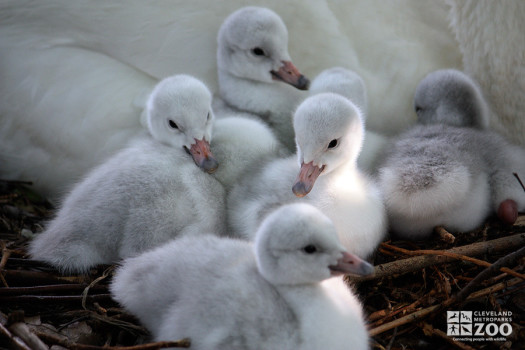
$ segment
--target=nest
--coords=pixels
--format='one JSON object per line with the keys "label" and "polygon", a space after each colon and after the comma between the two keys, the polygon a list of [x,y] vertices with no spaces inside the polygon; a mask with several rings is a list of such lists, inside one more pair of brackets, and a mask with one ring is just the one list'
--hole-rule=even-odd
{"label": "nest", "polygon": [[[347,282],[359,296],[364,306],[371,337],[371,349],[426,349],[431,346],[437,349],[522,349],[525,338],[525,216],[520,216],[514,226],[505,225],[490,217],[481,229],[454,237],[443,229],[437,229],[435,237],[423,242],[411,242],[392,239],[381,244],[374,258],[376,274],[370,277],[346,277]],[[0,343],[11,349],[64,349],[155,349],[169,347],[190,348],[190,339],[153,343],[146,329],[112,299],[108,289],[114,266],[101,266],[91,270],[89,274],[65,276],[48,266],[27,258],[26,247],[33,235],[41,231],[43,223],[51,218],[54,211],[51,205],[32,191],[26,183],[0,181]],[[509,322],[512,333],[492,340],[464,341],[465,337],[447,336],[447,310],[480,312],[487,311],[511,315]],[[498,327],[503,323],[495,321]]]}

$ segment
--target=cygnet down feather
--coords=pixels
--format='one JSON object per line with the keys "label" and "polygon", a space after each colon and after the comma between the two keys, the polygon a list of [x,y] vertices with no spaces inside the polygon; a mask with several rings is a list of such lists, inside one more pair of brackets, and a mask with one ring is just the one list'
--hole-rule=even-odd
{"label": "cygnet down feather", "polygon": [[379,180],[383,192],[392,229],[401,237],[420,239],[430,235],[434,227],[442,226],[451,231],[468,231],[480,226],[490,213],[497,212],[502,220],[512,223],[516,220],[518,211],[525,210],[525,193],[513,173],[525,175],[525,150],[511,144],[501,136],[485,129],[488,123],[486,106],[475,82],[463,73],[455,70],[442,70],[431,73],[423,79],[416,90],[414,104],[420,123],[402,135],[388,147],[388,153],[380,170]]}
{"label": "cygnet down feather", "polygon": [[[228,106],[241,112],[248,112],[266,122],[274,131],[280,142],[292,152],[295,148],[292,120],[293,110],[306,95],[300,91],[308,89],[309,81],[292,63],[288,50],[288,32],[284,23],[276,13],[268,9],[259,7],[244,7],[234,12],[225,19],[218,33],[217,65],[218,71],[219,98]],[[222,116],[221,108],[216,112]],[[214,107],[222,105],[215,102]]]}
{"label": "cygnet down feather", "polygon": [[360,151],[363,137],[363,123],[360,111],[350,100],[333,93],[320,93],[308,98],[298,107],[294,117],[294,124],[297,146],[297,154],[288,158],[278,159],[253,167],[233,189],[228,197],[229,223],[236,235],[253,239],[253,234],[267,214],[284,203],[302,201],[314,205],[333,221],[337,229],[341,242],[350,252],[362,257],[368,257],[382,240],[386,232],[386,214],[381,195],[375,183],[357,168],[356,161]]}
{"label": "cygnet down feather", "polygon": [[349,344],[355,349],[369,349],[368,336],[360,304],[339,276],[346,273],[368,274],[373,271],[372,266],[346,251],[337,238],[336,229],[328,218],[315,208],[303,202],[280,207],[266,217],[255,234],[255,242],[212,236],[184,237],[133,258],[126,259],[116,274],[111,287],[112,295],[151,331],[156,341],[174,340],[189,337],[195,350],[248,349],[348,349]]}
{"label": "cygnet down feather", "polygon": [[224,198],[225,194],[222,185],[210,175],[218,166],[209,149],[213,117],[211,109],[211,94],[205,85],[195,78],[185,75],[179,75],[161,80],[152,93],[147,104],[148,126],[150,135],[145,134],[135,139],[124,149],[91,171],[66,197],[55,218],[49,222],[45,230],[31,242],[29,251],[32,258],[47,262],[65,272],[83,272],[95,265],[114,263],[123,258],[135,255],[178,236],[195,235],[212,232],[223,234],[225,221]]}

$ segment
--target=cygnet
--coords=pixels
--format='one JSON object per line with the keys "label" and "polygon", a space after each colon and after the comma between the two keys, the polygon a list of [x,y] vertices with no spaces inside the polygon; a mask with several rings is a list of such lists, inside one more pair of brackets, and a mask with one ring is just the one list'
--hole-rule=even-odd
{"label": "cygnet", "polygon": [[379,172],[379,180],[385,199],[391,227],[400,237],[416,239],[428,238],[435,226],[443,226],[450,231],[463,232],[478,228],[491,212],[496,212],[502,220],[512,223],[517,219],[518,211],[525,210],[525,192],[513,174],[521,174],[522,179],[525,175],[525,150],[509,143],[498,134],[485,130],[487,123],[486,108],[475,82],[459,71],[444,70],[431,73],[421,81],[416,91],[414,104],[420,123],[402,135],[388,147],[388,153]]}
{"label": "cygnet", "polygon": [[288,50],[288,34],[286,26],[278,15],[269,9],[258,7],[245,7],[236,11],[226,18],[218,33],[217,65],[218,71],[219,96],[214,104],[214,108],[220,117],[222,110],[227,109],[226,115],[230,115],[232,110],[250,113],[266,122],[274,131],[280,142],[292,152],[295,148],[292,120],[293,110],[306,95],[298,90],[307,90],[310,81],[293,65]]}
{"label": "cygnet", "polygon": [[253,167],[233,189],[228,197],[229,222],[234,233],[245,238],[253,238],[253,234],[266,215],[276,207],[288,202],[301,201],[314,205],[333,221],[342,243],[349,251],[363,258],[368,257],[382,240],[386,232],[386,216],[381,194],[375,183],[357,168],[356,161],[360,151],[363,138],[363,123],[360,111],[351,101],[337,94],[331,93],[321,93],[310,97],[301,103],[294,115],[294,126],[298,151],[295,156],[271,161],[258,167]]}
{"label": "cygnet", "polygon": [[147,103],[148,127],[150,135],[143,135],[134,140],[124,149],[91,171],[67,196],[57,214],[44,231],[31,242],[29,251],[32,258],[47,262],[65,272],[84,272],[94,265],[114,263],[120,259],[135,255],[178,236],[187,235],[193,236],[208,232],[223,233],[225,220],[224,199],[225,194],[222,185],[210,175],[218,166],[210,151],[210,145],[213,116],[211,109],[211,94],[205,85],[195,78],[185,75],[177,75],[161,81],[154,89]]}
{"label": "cygnet", "polygon": [[213,143],[211,146],[213,153],[220,165],[213,175],[223,185],[227,192],[237,183],[253,164],[259,164],[269,159],[283,156],[287,154],[282,145],[277,139],[272,130],[266,124],[261,121],[252,119],[235,117],[227,117],[215,120],[213,128]]}
{"label": "cygnet", "polygon": [[[323,71],[313,79],[310,89],[310,95],[316,94],[322,92],[330,92],[337,93],[349,99],[361,110],[364,122],[368,113],[368,102],[366,88],[364,81],[356,72],[342,67],[334,67]],[[359,168],[370,173],[375,173],[378,159],[382,154],[388,142],[388,138],[376,132],[365,129],[365,134],[362,149],[359,155],[357,162]]]}
{"label": "cygnet", "polygon": [[111,288],[114,298],[138,318],[150,330],[157,341],[175,340],[190,337],[192,349],[200,350],[241,349],[332,349],[369,349],[368,336],[360,304],[339,276],[346,273],[369,274],[374,270],[372,266],[346,251],[337,238],[336,229],[329,219],[314,207],[303,203],[281,206],[266,217],[255,234],[255,242],[213,236],[183,237],[136,257],[125,260],[115,276]]}

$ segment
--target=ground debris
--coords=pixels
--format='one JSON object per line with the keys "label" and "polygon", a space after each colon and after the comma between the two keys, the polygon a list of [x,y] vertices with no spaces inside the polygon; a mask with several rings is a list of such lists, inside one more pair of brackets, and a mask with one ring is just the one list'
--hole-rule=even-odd
{"label": "ground debris", "polygon": [[[486,349],[519,349],[525,340],[525,258],[518,257],[494,268],[493,264],[525,247],[525,215],[521,215],[515,225],[507,226],[492,217],[477,231],[450,236],[443,229],[437,229],[435,238],[420,242],[399,241],[393,238],[381,245],[374,258],[377,274],[371,278],[348,278],[349,283],[363,302],[372,339],[372,349]],[[33,234],[41,231],[44,222],[53,216],[53,206],[31,191],[29,183],[0,181],[0,343],[11,349],[49,348],[56,349],[130,349],[141,350],[171,347],[189,347],[189,341],[152,343],[148,333],[135,318],[128,314],[111,298],[108,288],[113,271],[111,266],[100,266],[85,275],[63,276],[50,267],[26,258],[26,247]],[[512,312],[512,333],[503,340],[493,341],[463,341],[447,335],[447,310]]]}

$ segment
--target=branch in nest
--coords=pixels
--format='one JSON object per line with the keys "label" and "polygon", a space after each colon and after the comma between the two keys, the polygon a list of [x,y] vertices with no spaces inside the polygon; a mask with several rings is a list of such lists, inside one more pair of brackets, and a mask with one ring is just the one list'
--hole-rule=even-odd
{"label": "branch in nest", "polygon": [[101,346],[87,345],[75,343],[46,333],[41,332],[37,332],[37,335],[48,343],[59,345],[67,348],[73,350],[149,350],[165,348],[171,347],[182,348],[189,348],[191,344],[190,340],[186,338],[181,340],[175,341],[166,341],[150,343],[132,346],[114,346],[116,347]]}
{"label": "branch in nest", "polygon": [[[464,255],[454,253],[449,251],[437,250],[418,250],[412,251],[405,249],[389,245],[383,243],[383,247],[386,247],[393,250],[400,252],[404,254],[413,256],[426,255],[430,255],[445,256],[460,260],[468,261],[480,266],[489,267],[494,266],[491,263]],[[506,267],[501,267],[500,270],[501,271],[508,274],[525,280],[525,275],[519,273]]]}
{"label": "branch in nest", "polygon": [[452,345],[457,348],[464,350],[475,350],[474,348],[467,345],[461,342],[455,340],[444,332],[439,329],[435,328],[431,325],[427,323],[423,323],[423,327],[422,327],[425,334],[425,335],[429,336],[434,335],[439,337]]}
{"label": "branch in nest", "polygon": [[[429,266],[448,262],[456,260],[450,256],[438,255],[424,255],[411,258],[404,259],[391,262],[376,266],[374,274],[369,276],[347,276],[344,278],[355,283],[387,277],[395,275],[400,275],[417,271]],[[489,241],[474,243],[469,245],[457,247],[444,251],[445,252],[467,256],[478,256],[487,253],[495,253],[514,249],[525,245],[525,233],[518,234]]]}
{"label": "branch in nest", "polygon": [[[421,309],[415,312],[395,320],[384,324],[370,330],[369,334],[373,336],[377,335],[400,326],[420,320],[436,311],[443,309],[451,305],[453,303],[450,303],[458,300],[452,297],[443,303],[431,306],[424,309]],[[507,282],[502,282],[498,284],[471,294],[465,300],[470,300],[493,293],[497,291],[517,284],[523,282],[518,277]]]}
{"label": "branch in nest", "polygon": [[473,289],[483,281],[497,274],[498,272],[503,266],[512,264],[519,259],[525,256],[525,246],[524,246],[518,250],[499,259],[489,267],[481,272],[452,298],[450,298],[455,300],[449,301],[449,304],[456,302],[462,303],[466,299],[468,295],[472,293]]}

